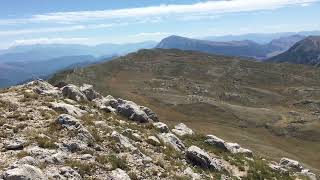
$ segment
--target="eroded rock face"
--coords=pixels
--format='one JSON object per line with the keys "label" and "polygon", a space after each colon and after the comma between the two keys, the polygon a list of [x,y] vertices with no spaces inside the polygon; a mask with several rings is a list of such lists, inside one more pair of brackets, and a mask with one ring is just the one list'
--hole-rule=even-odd
{"label": "eroded rock face", "polygon": [[70,99],[77,101],[84,101],[88,100],[85,94],[80,91],[79,87],[76,86],[72,84],[69,84],[69,85],[62,87],[62,92],[63,96],[64,96]]}
{"label": "eroded rock face", "polygon": [[10,169],[4,172],[3,177],[4,180],[45,180],[47,179],[43,173],[40,169],[34,166],[26,164],[24,164],[12,169]]}
{"label": "eroded rock face", "polygon": [[183,151],[185,149],[185,145],[183,143],[178,137],[171,133],[160,133],[162,134],[158,134],[158,138],[165,144],[173,148],[178,151]]}
{"label": "eroded rock face", "polygon": [[181,123],[177,125],[176,125],[174,129],[172,129],[172,133],[173,132],[179,136],[192,135],[194,134],[192,129],[188,128],[185,124]]}
{"label": "eroded rock face", "polygon": [[198,147],[194,146],[192,146],[188,148],[186,152],[186,157],[189,162],[194,165],[196,165],[200,167],[205,169],[209,169],[222,170],[222,167],[220,162],[216,159],[211,158],[206,152]]}
{"label": "eroded rock face", "polygon": [[111,173],[107,176],[107,180],[131,180],[129,176],[126,172],[121,169],[118,168],[114,170],[110,172]]}

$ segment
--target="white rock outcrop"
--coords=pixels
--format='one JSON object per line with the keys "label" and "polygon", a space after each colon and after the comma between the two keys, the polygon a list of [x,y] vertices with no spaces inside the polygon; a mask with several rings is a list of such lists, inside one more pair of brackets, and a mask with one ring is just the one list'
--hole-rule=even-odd
{"label": "white rock outcrop", "polygon": [[26,164],[24,164],[12,169],[10,169],[4,172],[3,177],[4,180],[45,180],[47,179],[42,171],[38,168],[34,166]]}
{"label": "white rock outcrop", "polygon": [[170,133],[162,133],[157,135],[160,140],[165,144],[173,148],[178,151],[182,151],[186,148],[182,141],[176,136],[174,134]]}
{"label": "white rock outcrop", "polygon": [[53,102],[51,103],[50,104],[50,108],[54,109],[55,111],[68,114],[74,116],[79,117],[83,116],[86,112],[86,111],[80,109],[80,108],[74,106],[74,105],[63,103],[59,103]]}
{"label": "white rock outcrop", "polygon": [[194,134],[193,130],[187,127],[184,123],[181,123],[177,125],[173,128],[175,129],[172,129],[172,132],[179,136],[192,135]]}
{"label": "white rock outcrop", "polygon": [[129,176],[124,170],[118,168],[110,172],[106,179],[109,180],[131,180]]}
{"label": "white rock outcrop", "polygon": [[165,123],[161,122],[156,122],[154,123],[153,124],[153,125],[156,129],[162,133],[168,133],[169,132],[169,128],[168,127]]}

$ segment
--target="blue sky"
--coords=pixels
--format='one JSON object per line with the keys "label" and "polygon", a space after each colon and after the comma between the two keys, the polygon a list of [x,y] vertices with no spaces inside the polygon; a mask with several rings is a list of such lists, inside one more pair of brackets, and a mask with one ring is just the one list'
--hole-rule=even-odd
{"label": "blue sky", "polygon": [[122,43],[137,42],[149,40],[159,40],[165,37],[173,34],[191,37],[202,37],[220,35],[255,33],[292,32],[316,30],[320,30],[320,0],[221,0],[217,1],[199,0],[118,0],[30,0],[26,1],[16,0],[5,0],[1,2],[0,11],[0,48],[6,48],[12,46],[25,44],[48,43],[75,43],[91,45],[101,43]]}

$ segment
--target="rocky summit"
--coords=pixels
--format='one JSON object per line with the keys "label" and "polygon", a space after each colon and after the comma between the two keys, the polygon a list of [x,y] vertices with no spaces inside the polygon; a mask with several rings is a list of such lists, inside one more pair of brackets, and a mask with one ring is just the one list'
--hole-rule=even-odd
{"label": "rocky summit", "polygon": [[191,129],[184,124],[178,124],[173,127],[165,125],[152,109],[137,104],[133,101],[115,98],[110,95],[104,96],[94,90],[92,86],[87,84],[80,87],[70,84],[65,84],[61,87],[55,87],[44,81],[38,80],[29,83],[1,90],[0,97],[0,179],[5,180],[80,179],[132,180],[139,179],[266,179],[306,179],[317,180],[317,175],[305,167],[299,162],[285,157],[275,162],[262,158],[250,150],[236,143],[226,141],[214,135],[205,135]]}

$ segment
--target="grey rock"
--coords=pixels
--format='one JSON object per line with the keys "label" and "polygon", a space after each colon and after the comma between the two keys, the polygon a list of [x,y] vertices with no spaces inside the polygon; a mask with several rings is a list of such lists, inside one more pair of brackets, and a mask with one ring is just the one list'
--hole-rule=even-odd
{"label": "grey rock", "polygon": [[13,165],[13,167],[18,167],[20,165],[26,164],[34,166],[37,166],[38,164],[38,163],[34,158],[30,156],[25,156],[27,157],[24,157],[16,161]]}
{"label": "grey rock", "polygon": [[[140,106],[139,106],[135,103],[131,101],[121,100],[123,99],[118,99],[118,106],[116,107],[117,113],[130,119],[138,122],[143,123],[150,122],[149,118],[145,112],[140,109]],[[113,105],[112,107],[114,108]]]}
{"label": "grey rock", "polygon": [[168,133],[169,131],[169,130],[168,126],[164,123],[160,122],[155,122],[157,123],[153,123],[153,125],[156,129],[162,133]]}
{"label": "grey rock", "polygon": [[51,167],[47,168],[45,174],[50,178],[48,179],[63,180],[80,180],[82,179],[79,173],[75,170],[68,166],[63,167],[59,168],[55,167]]}
{"label": "grey rock", "polygon": [[102,95],[101,95],[93,89],[93,86],[88,84],[83,84],[80,88],[80,90],[86,97],[89,101],[91,101],[98,98],[98,99],[102,98]]}
{"label": "grey rock", "polygon": [[178,136],[193,135],[194,133],[192,129],[188,128],[185,124],[181,123],[177,125],[176,125],[174,129],[172,129],[172,132],[178,135]]}
{"label": "grey rock", "polygon": [[82,125],[79,120],[72,116],[67,114],[61,114],[56,120],[57,123],[68,129],[77,129],[82,128]]}
{"label": "grey rock", "polygon": [[253,152],[251,150],[243,148],[238,144],[236,143],[232,143],[226,142],[228,143],[225,143],[226,148],[232,153],[235,154],[243,154],[249,156],[253,156]]}
{"label": "grey rock", "polygon": [[316,174],[312,172],[308,169],[302,169],[300,173],[302,175],[307,177],[311,180],[317,180],[317,178]]}
{"label": "grey rock", "polygon": [[74,153],[75,152],[85,150],[87,146],[81,141],[79,140],[72,140],[64,142],[63,141],[63,145],[66,149],[67,147],[67,150]]}
{"label": "grey rock", "polygon": [[74,116],[79,117],[84,116],[82,115],[86,113],[87,112],[83,110],[77,107],[76,107],[73,105],[68,104],[64,103],[58,103],[52,102],[49,107],[53,109],[58,112],[64,113]]}
{"label": "grey rock", "polygon": [[48,95],[56,97],[60,97],[62,94],[59,89],[46,82],[42,80],[35,80],[37,81],[30,82],[29,85],[31,85],[35,86],[33,90],[35,92],[42,95]]}
{"label": "grey rock", "polygon": [[24,164],[12,169],[10,169],[4,172],[3,177],[4,180],[43,180],[47,179],[41,169],[37,168],[37,167],[26,164]]}
{"label": "grey rock", "polygon": [[84,101],[88,100],[85,94],[80,91],[80,88],[72,84],[70,84],[61,88],[62,90],[62,92],[63,96],[64,96],[70,99],[77,101]]}
{"label": "grey rock", "polygon": [[277,172],[281,172],[280,173],[288,175],[289,173],[290,172],[286,169],[281,167],[280,165],[272,163],[269,163],[268,166],[273,170]]}
{"label": "grey rock", "polygon": [[224,140],[213,135],[207,135],[206,137],[208,138],[204,141],[207,143],[214,146],[218,147],[222,149],[227,150],[227,147],[225,145],[226,142]]}
{"label": "grey rock", "polygon": [[129,176],[124,170],[118,168],[110,172],[108,176],[107,175],[107,180],[131,180]]}
{"label": "grey rock", "polygon": [[187,176],[192,180],[201,180],[201,175],[199,175],[199,174],[194,172],[189,166],[188,168],[186,168],[183,172],[183,174]]}
{"label": "grey rock", "polygon": [[156,146],[160,146],[161,144],[161,143],[158,139],[158,138],[154,136],[150,136],[147,138],[147,142],[152,145]]}
{"label": "grey rock", "polygon": [[140,109],[146,113],[149,119],[153,120],[154,122],[158,122],[159,120],[159,119],[156,113],[151,110],[150,108],[142,106],[140,106]]}
{"label": "grey rock", "polygon": [[222,170],[221,162],[219,160],[212,158],[203,150],[198,147],[194,146],[192,146],[188,148],[186,152],[186,159],[187,159],[189,163],[193,164],[205,169],[214,169],[219,171]]}
{"label": "grey rock", "polygon": [[23,140],[15,139],[14,140],[10,140],[4,143],[6,144],[4,146],[6,150],[22,150],[24,147],[25,142]]}
{"label": "grey rock", "polygon": [[56,120],[56,122],[69,130],[77,130],[78,133],[77,134],[78,140],[80,140],[88,144],[88,145],[92,145],[95,141],[95,140],[91,133],[81,124],[79,120],[74,117],[67,114],[61,114]]}
{"label": "grey rock", "polygon": [[302,166],[298,161],[287,158],[281,158],[279,165],[284,168],[289,169],[300,171],[304,168]]}
{"label": "grey rock", "polygon": [[178,137],[171,133],[162,133],[157,135],[160,140],[165,144],[168,145],[178,151],[183,151],[185,149],[185,145],[183,143]]}
{"label": "grey rock", "polygon": [[60,174],[68,179],[78,180],[79,178],[79,180],[82,179],[79,173],[70,167],[68,166],[64,166],[66,167],[62,167],[58,170],[60,170]]}
{"label": "grey rock", "polygon": [[113,131],[111,135],[112,137],[124,147],[133,151],[137,149],[137,148],[132,145],[129,139],[129,138],[126,137],[115,131]]}

